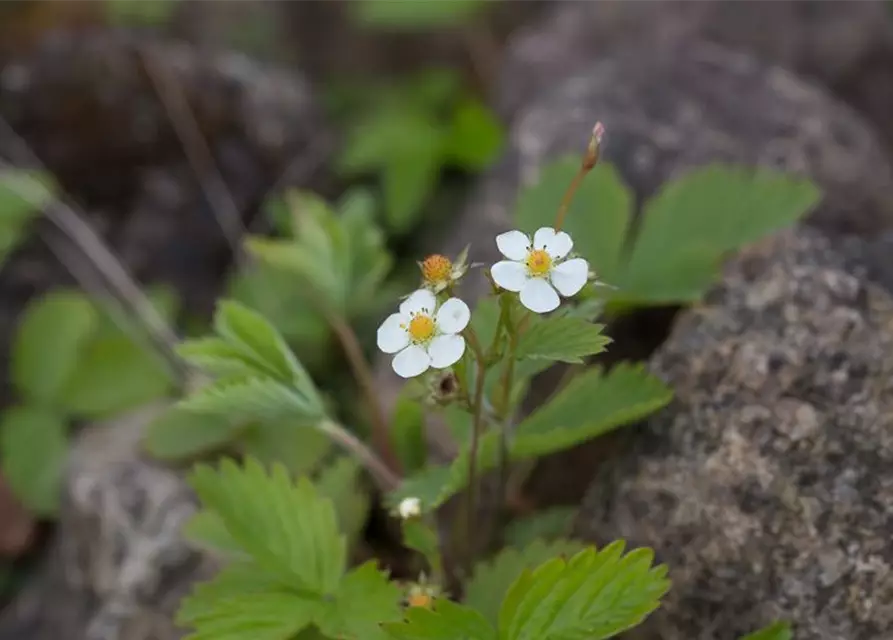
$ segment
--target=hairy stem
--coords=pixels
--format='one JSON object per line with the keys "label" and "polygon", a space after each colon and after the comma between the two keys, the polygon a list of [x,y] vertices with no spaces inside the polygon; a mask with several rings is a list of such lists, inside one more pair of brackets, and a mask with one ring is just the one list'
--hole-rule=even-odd
{"label": "hairy stem", "polygon": [[379,488],[384,492],[394,491],[399,485],[401,479],[370,449],[360,440],[349,431],[340,425],[330,420],[323,420],[317,425],[320,430],[358,459],[363,466],[369,471]]}
{"label": "hairy stem", "polygon": [[556,214],[554,228],[556,231],[560,230],[567,213],[575,195],[585,177],[596,165],[599,159],[599,147],[604,130],[602,123],[596,123],[592,133],[586,153],[584,156],[579,169],[569,185],[563,196]]}

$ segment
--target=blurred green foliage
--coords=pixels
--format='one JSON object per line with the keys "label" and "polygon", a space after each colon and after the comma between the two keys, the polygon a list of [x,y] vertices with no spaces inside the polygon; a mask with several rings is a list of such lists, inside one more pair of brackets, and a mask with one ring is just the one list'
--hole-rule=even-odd
{"label": "blurred green foliage", "polygon": [[393,30],[415,30],[435,28],[453,27],[468,23],[483,14],[488,8],[488,0],[362,0],[348,3],[348,7],[354,20],[365,27]]}
{"label": "blurred green foliage", "polygon": [[[11,253],[25,238],[28,224],[40,215],[41,209],[52,201],[57,187],[51,177],[41,172],[18,170],[0,171],[0,268],[2,268]],[[29,197],[22,197],[25,193]]]}

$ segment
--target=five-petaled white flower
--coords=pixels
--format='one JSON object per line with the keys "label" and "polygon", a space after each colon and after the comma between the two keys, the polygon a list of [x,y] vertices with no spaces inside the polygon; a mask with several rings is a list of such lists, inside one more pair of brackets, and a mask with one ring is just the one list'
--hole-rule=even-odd
{"label": "five-petaled white flower", "polygon": [[430,367],[441,369],[451,366],[459,360],[464,353],[465,341],[459,333],[466,327],[470,319],[470,310],[464,302],[457,298],[449,298],[438,309],[435,294],[425,288],[414,292],[400,304],[398,312],[391,315],[380,326],[377,333],[377,345],[384,353],[397,354],[392,361],[393,370],[402,377],[408,378],[420,375]]}
{"label": "five-petaled white flower", "polygon": [[532,242],[526,234],[516,230],[503,233],[496,237],[497,248],[507,259],[492,265],[491,274],[496,284],[506,290],[520,293],[520,301],[528,309],[537,313],[547,313],[557,308],[560,303],[559,294],[568,298],[579,292],[588,280],[589,268],[587,261],[581,258],[564,259],[570,252],[574,243],[567,233],[543,226],[535,232]]}
{"label": "five-petaled white flower", "polygon": [[407,497],[400,502],[397,510],[401,518],[406,519],[419,516],[421,512],[421,506],[419,498],[415,497]]}

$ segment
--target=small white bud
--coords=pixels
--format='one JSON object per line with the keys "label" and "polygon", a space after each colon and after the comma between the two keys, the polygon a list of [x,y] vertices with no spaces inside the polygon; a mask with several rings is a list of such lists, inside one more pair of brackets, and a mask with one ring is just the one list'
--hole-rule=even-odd
{"label": "small white bud", "polygon": [[398,512],[402,519],[408,519],[420,515],[421,511],[420,499],[416,497],[408,497],[401,501],[398,507]]}

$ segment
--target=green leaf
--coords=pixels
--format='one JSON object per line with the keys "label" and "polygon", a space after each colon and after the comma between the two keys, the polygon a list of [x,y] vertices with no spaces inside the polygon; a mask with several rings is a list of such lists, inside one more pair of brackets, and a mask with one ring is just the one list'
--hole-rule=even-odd
{"label": "green leaf", "polygon": [[653,552],[645,548],[634,550],[623,556],[624,541],[617,541],[598,551],[593,547],[580,552],[567,561],[557,558],[546,562],[533,571],[525,569],[509,589],[499,614],[499,640],[573,640],[577,639],[598,640],[611,637],[635,626],[660,605],[660,599],[669,589],[665,565],[652,568]]}
{"label": "green leaf", "polygon": [[486,8],[487,3],[483,0],[434,0],[416,1],[394,0],[366,0],[348,5],[353,17],[360,23],[369,27],[403,30],[410,30],[460,25],[470,21]]}
{"label": "green leaf", "polygon": [[77,292],[60,290],[49,293],[30,303],[20,321],[12,352],[12,374],[13,380],[21,393],[38,402],[51,403],[58,398],[67,382],[73,376],[82,354],[98,325],[98,315],[88,299]]}
{"label": "green leaf", "polygon": [[812,209],[820,199],[820,192],[811,182],[766,170],[713,165],[692,172],[667,184],[644,207],[643,218],[626,266],[614,284],[620,288],[611,298],[629,303],[642,304],[684,303],[699,300],[718,275],[719,266],[726,253],[768,235],[797,221]]}
{"label": "green leaf", "polygon": [[468,171],[480,171],[488,167],[494,160],[503,146],[503,128],[492,111],[479,101],[471,99],[465,99],[458,104],[453,112],[447,139],[446,154],[447,160]]}
{"label": "green leaf", "polygon": [[232,537],[251,555],[258,565],[288,586],[318,594],[332,594],[337,587],[346,565],[346,543],[338,528],[337,517],[331,501],[323,497],[308,479],[302,478],[294,484],[284,466],[274,464],[269,475],[256,460],[248,458],[240,468],[231,460],[223,460],[216,470],[206,464],[198,465],[191,475],[191,484],[204,505],[220,517]]}
{"label": "green leaf", "polygon": [[309,375],[290,350],[281,336],[271,324],[260,314],[237,302],[230,300],[219,302],[214,321],[215,331],[232,345],[237,348],[258,367],[269,375],[280,380],[294,385],[306,396],[312,399],[315,395],[315,388]]}
{"label": "green leaf", "polygon": [[222,338],[210,337],[203,337],[184,341],[176,347],[177,354],[191,364],[210,375],[222,377],[239,376],[251,376],[257,372],[257,368],[253,361],[240,349],[230,344]]}
{"label": "green leaf", "polygon": [[63,418],[42,407],[32,406],[19,406],[6,410],[0,423],[0,460],[4,476],[13,492],[31,512],[41,517],[53,517],[59,508],[61,482],[67,453],[67,425]]}
{"label": "green leaf", "polygon": [[427,458],[427,445],[425,437],[425,418],[422,403],[409,396],[410,385],[404,385],[396,401],[391,422],[390,437],[393,450],[399,459],[405,473],[410,474],[419,470],[425,465]]}
{"label": "green leaf", "polygon": [[507,545],[521,547],[531,543],[537,539],[552,539],[567,535],[578,512],[578,507],[554,507],[549,509],[515,520],[508,525],[504,533],[504,538]]}
{"label": "green leaf", "polygon": [[746,635],[740,638],[740,640],[792,640],[793,637],[790,623],[783,621],[778,621],[759,630]]}
{"label": "green leaf", "polygon": [[366,489],[360,482],[362,467],[355,459],[347,456],[341,456],[321,471],[316,483],[321,494],[333,502],[341,530],[345,535],[350,546],[358,540],[368,519],[371,507],[371,499]]}
{"label": "green leaf", "polygon": [[225,568],[211,581],[196,586],[191,594],[182,601],[176,620],[177,624],[195,629],[185,640],[288,640],[300,631],[310,625],[321,601],[310,597],[298,595],[251,563],[239,563]]}
{"label": "green leaf", "polygon": [[318,419],[322,414],[322,409],[317,407],[306,397],[302,395],[295,389],[289,388],[271,378],[248,378],[222,379],[199,390],[190,396],[181,400],[178,405],[182,410],[228,417],[235,421],[267,421],[274,422],[290,419],[304,421]]}
{"label": "green leaf", "polygon": [[509,588],[518,578],[525,569],[531,570],[554,557],[570,557],[586,547],[583,543],[570,540],[559,540],[548,543],[541,540],[537,540],[522,548],[505,548],[495,558],[477,565],[470,580],[466,586],[464,602],[480,613],[493,625],[497,624],[500,607]]}
{"label": "green leaf", "polygon": [[428,562],[431,575],[442,575],[442,560],[439,539],[436,532],[421,518],[410,518],[402,521],[403,542],[406,547],[420,553]]}
{"label": "green leaf", "polygon": [[567,386],[518,425],[510,452],[515,460],[536,457],[568,448],[640,419],[665,406],[671,400],[672,392],[659,379],[647,373],[643,366],[620,363],[605,375],[599,367],[591,369],[573,379]]}
{"label": "green leaf", "polygon": [[374,561],[369,561],[347,573],[339,585],[334,597],[318,608],[314,621],[322,633],[329,637],[347,640],[387,640],[387,636],[381,627],[382,623],[394,622],[402,619],[400,604],[403,595],[399,587],[388,579],[387,575],[377,569]]}
{"label": "green leaf", "polygon": [[205,509],[194,514],[186,523],[183,530],[183,535],[191,542],[202,548],[222,553],[228,556],[245,559],[246,555],[242,547],[232,538],[222,520],[215,512]]}
{"label": "green leaf", "polygon": [[149,454],[158,458],[171,461],[183,460],[219,449],[233,440],[245,427],[244,423],[235,422],[224,416],[191,412],[175,406],[162,413],[148,425],[144,443],[144,447]]}
{"label": "green leaf", "polygon": [[169,395],[173,388],[173,381],[169,371],[158,356],[119,331],[115,331],[92,339],[82,354],[77,366],[77,375],[72,376],[62,391],[59,402],[70,413],[90,419],[102,419],[146,404]]}
{"label": "green leaf", "polygon": [[333,445],[329,437],[311,425],[290,419],[276,421],[264,421],[251,425],[239,439],[242,452],[257,459],[263,464],[282,463],[290,471],[293,476],[312,475],[332,449]]}
{"label": "green leaf", "polygon": [[[435,509],[465,488],[471,459],[469,442],[461,448],[459,455],[448,465],[430,466],[413,475],[406,477],[398,488],[389,494],[387,499],[390,506],[395,507],[406,497],[415,497],[419,499],[422,511],[426,512]],[[498,464],[499,434],[493,430],[482,436],[479,440],[476,468],[479,474],[494,468]]]}
{"label": "green leaf", "polygon": [[[612,284],[616,284],[621,258],[633,211],[633,197],[614,166],[600,162],[581,184],[569,208],[562,228],[573,238],[575,251],[588,260],[600,279]],[[554,225],[556,212],[564,194],[580,167],[580,159],[576,156],[567,156],[554,161],[543,168],[537,182],[521,191],[516,206],[515,214],[518,227],[531,235],[540,227]]]}
{"label": "green leaf", "polygon": [[398,640],[496,640],[497,636],[496,631],[478,611],[448,600],[438,600],[436,611],[414,606],[405,612],[405,620],[399,623],[389,623],[382,625],[389,637]]}
{"label": "green leaf", "polygon": [[382,186],[387,226],[395,234],[407,233],[418,222],[423,207],[433,194],[441,169],[443,157],[443,136],[439,131],[433,130],[425,135],[420,129],[413,146],[394,150],[385,163],[382,174]]}
{"label": "green leaf", "polygon": [[612,339],[602,334],[605,325],[591,323],[580,318],[570,317],[550,317],[535,322],[520,336],[516,350],[516,359],[542,359],[573,363],[583,363],[582,358],[603,352]]}

